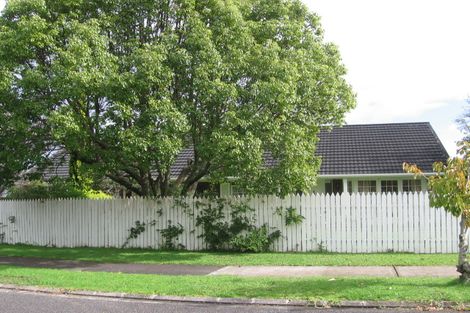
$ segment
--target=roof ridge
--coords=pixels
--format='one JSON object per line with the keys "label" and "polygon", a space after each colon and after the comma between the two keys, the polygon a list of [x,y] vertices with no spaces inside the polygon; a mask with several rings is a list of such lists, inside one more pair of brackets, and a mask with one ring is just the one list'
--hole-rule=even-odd
{"label": "roof ridge", "polygon": [[424,122],[398,122],[380,123],[368,123],[360,124],[362,123],[356,124],[345,124],[341,126],[334,126],[334,127],[353,126],[377,126],[396,125],[426,125],[424,124],[430,125],[430,122],[428,121]]}

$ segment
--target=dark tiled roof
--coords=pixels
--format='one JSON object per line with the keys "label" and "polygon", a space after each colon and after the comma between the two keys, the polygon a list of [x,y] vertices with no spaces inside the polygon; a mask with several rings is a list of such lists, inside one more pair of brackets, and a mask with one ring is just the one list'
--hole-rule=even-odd
{"label": "dark tiled roof", "polygon": [[176,178],[183,170],[194,158],[194,153],[193,148],[192,146],[182,150],[177,157],[174,163],[171,167],[170,170],[170,176]]}
{"label": "dark tiled roof", "polygon": [[[189,163],[193,160],[194,156],[193,147],[189,147],[182,150],[177,157],[174,163],[170,169],[172,179],[173,178],[177,178],[178,176]],[[270,152],[266,151],[263,155],[264,165],[267,167],[271,167],[275,166],[278,162],[273,158]]]}
{"label": "dark tiled roof", "polygon": [[[319,135],[320,140],[318,144],[316,154],[322,158],[322,163],[319,175],[334,175],[403,173],[402,166],[403,162],[415,163],[425,172],[432,172],[432,163],[436,161],[444,161],[448,159],[448,154],[429,123],[394,123],[387,124],[346,125],[342,127],[335,127],[330,131],[322,131]],[[190,147],[185,149],[179,154],[171,168],[171,177],[177,177],[193,158],[193,149]],[[55,165],[49,168],[44,175],[47,179],[53,176],[68,177],[68,159],[62,157],[63,162],[54,162]],[[266,167],[274,166],[276,162],[269,152],[265,152],[263,157]]]}
{"label": "dark tiled roof", "polygon": [[448,154],[433,129],[429,123],[396,123],[390,124],[347,125],[342,127],[335,127],[330,132],[322,131],[319,136],[320,141],[317,147],[317,155],[321,156],[322,160],[320,175],[361,174],[403,173],[402,166],[403,162],[415,163],[425,172],[432,172],[432,164],[436,161],[447,161]]}

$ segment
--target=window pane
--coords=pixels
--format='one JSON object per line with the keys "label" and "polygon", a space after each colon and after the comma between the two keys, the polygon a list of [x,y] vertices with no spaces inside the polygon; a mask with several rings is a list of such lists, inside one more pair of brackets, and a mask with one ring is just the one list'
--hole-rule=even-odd
{"label": "window pane", "polygon": [[341,194],[343,191],[343,180],[339,179],[335,179],[324,183],[326,184],[325,185],[325,192],[328,194]]}
{"label": "window pane", "polygon": [[325,191],[327,194],[331,194],[332,192],[332,183],[330,182],[326,182],[325,185]]}
{"label": "window pane", "polygon": [[422,191],[421,180],[415,179],[411,180],[404,180],[403,183],[403,191],[406,192],[417,192]]}
{"label": "window pane", "polygon": [[358,181],[358,192],[376,192],[376,181],[372,180],[369,180],[365,181]]}
{"label": "window pane", "polygon": [[209,195],[220,196],[220,184],[215,184],[207,182],[198,182],[195,192],[195,196],[207,196]]}
{"label": "window pane", "polygon": [[381,192],[398,192],[398,181],[396,180],[385,180],[381,181]]}

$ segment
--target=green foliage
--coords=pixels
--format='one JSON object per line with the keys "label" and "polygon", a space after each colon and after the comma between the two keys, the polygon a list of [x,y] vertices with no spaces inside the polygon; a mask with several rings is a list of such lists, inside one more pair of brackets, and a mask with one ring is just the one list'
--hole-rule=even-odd
{"label": "green foliage", "polygon": [[81,188],[69,180],[66,180],[57,178],[48,182],[40,181],[31,181],[24,185],[12,187],[9,191],[7,198],[10,199],[46,199],[69,198],[105,199],[111,198],[111,196],[99,191],[94,190],[87,188]]}
{"label": "green foliage", "polygon": [[[346,72],[336,47],[324,41],[318,17],[299,1],[219,0],[209,1],[117,0],[113,1],[17,0],[8,2],[0,18],[0,185],[12,184],[18,172],[39,163],[50,148],[60,146],[84,164],[92,165],[96,174],[110,179],[138,195],[155,196],[186,194],[203,176],[217,183],[231,177],[239,177],[241,186],[252,192],[285,194],[297,190],[310,190],[321,162],[314,155],[318,132],[322,126],[342,123],[346,112],[355,106],[355,97],[344,78]],[[178,154],[185,147],[192,150],[197,157],[187,165],[179,180],[170,184],[170,167]],[[278,162],[271,169],[263,166],[264,153],[270,153]]]}
{"label": "green foliage", "polygon": [[[284,302],[303,301],[309,300],[309,306],[318,306],[321,302],[326,308],[345,301],[357,301],[361,304],[365,301],[402,302],[413,302],[422,309],[418,310],[403,310],[397,309],[375,310],[371,312],[419,312],[423,311],[454,312],[466,312],[464,304],[470,302],[468,287],[460,284],[452,277],[441,278],[411,277],[338,277],[334,280],[330,277],[251,277],[192,275],[167,275],[127,274],[103,272],[93,272],[21,267],[10,265],[0,265],[0,281],[4,284],[20,286],[35,286],[57,290],[83,290],[100,292],[123,293],[134,295],[161,295],[185,297],[242,298],[247,302],[254,298],[261,299],[284,299]],[[333,309],[292,308],[268,309],[270,308],[254,308],[239,311],[292,312],[332,312]],[[452,309],[440,310],[450,304],[456,305]],[[369,312],[365,310],[344,310],[348,312]],[[139,310],[128,309],[130,312]],[[338,255],[333,256],[338,259]]]}
{"label": "green foliage", "polygon": [[101,191],[93,190],[84,190],[83,192],[84,194],[84,198],[97,200],[110,199],[112,198],[112,196]]}
{"label": "green foliage", "polygon": [[232,236],[239,234],[244,231],[248,231],[253,228],[252,224],[255,222],[255,218],[253,215],[254,210],[245,203],[229,203],[231,211],[231,224],[229,230]]}
{"label": "green foliage", "polygon": [[177,248],[184,248],[184,246],[180,244],[176,245],[175,244],[175,240],[178,240],[179,235],[181,235],[184,231],[184,230],[183,226],[179,223],[176,225],[172,225],[171,220],[168,220],[168,227],[164,229],[160,230],[160,232],[164,240],[163,248],[167,250],[173,250]]}
{"label": "green foliage", "polygon": [[[450,266],[454,264],[458,254],[426,254],[404,253],[327,253],[309,252],[305,253],[299,252],[274,252],[247,255],[242,253],[218,252],[168,251],[149,249],[130,248],[125,250],[116,248],[92,248],[88,247],[72,248],[64,248],[42,247],[26,245],[0,245],[0,255],[5,256],[86,261],[100,263],[175,264],[219,266],[258,266],[262,265],[269,266],[390,266]],[[2,227],[0,223],[0,232]]]}
{"label": "green foliage", "polygon": [[285,217],[285,225],[287,226],[294,225],[298,225],[302,223],[305,218],[304,216],[300,215],[297,211],[297,209],[293,207],[289,207],[284,210],[283,211],[283,207],[280,207],[276,209],[276,213],[281,216]]}
{"label": "green foliage", "polygon": [[202,207],[201,213],[196,216],[196,226],[202,226],[203,234],[199,236],[202,237],[208,246],[210,250],[216,250],[223,249],[224,247],[229,241],[231,237],[230,228],[230,224],[225,221],[224,206],[226,203],[225,199],[218,198],[215,204],[211,202],[206,204],[201,202],[196,203],[198,208]]}
{"label": "green foliage", "polygon": [[[279,238],[281,234],[279,230],[269,234],[269,228],[266,224],[261,227],[256,227],[254,224],[256,220],[253,214],[253,209],[249,207],[246,203],[231,203],[226,200],[221,198],[217,198],[215,206],[211,200],[209,203],[201,202],[196,204],[203,209],[196,218],[196,226],[202,226],[203,232],[201,236],[211,250],[232,250],[246,252],[257,252],[268,251],[272,243]],[[226,222],[226,217],[224,211],[225,206],[230,207],[230,222]]]}
{"label": "green foliage", "polygon": [[140,222],[139,220],[137,221],[135,221],[135,226],[130,228],[129,230],[129,234],[122,246],[122,248],[124,248],[129,244],[130,240],[135,239],[136,239],[140,236],[139,235],[146,231],[146,226],[148,225],[144,222]]}
{"label": "green foliage", "polygon": [[[443,207],[453,215],[457,217],[461,216],[470,217],[470,183],[469,179],[470,159],[470,155],[465,154],[464,158],[457,157],[448,160],[447,164],[435,163],[433,169],[437,174],[429,179],[429,185],[431,189],[430,201],[432,206],[438,208]],[[470,224],[470,219],[468,221]]]}
{"label": "green foliage", "polygon": [[[451,158],[445,163],[437,162],[433,164],[433,170],[435,174],[427,178],[430,189],[430,203],[432,207],[439,208],[443,208],[454,216],[458,217],[462,216],[470,218],[470,142],[461,142],[457,157]],[[424,175],[417,165],[404,163],[403,167],[405,171],[420,176]],[[466,220],[470,223],[470,219]]]}
{"label": "green foliage", "polygon": [[[439,208],[443,208],[456,217],[460,217],[459,248],[459,257],[457,271],[462,274],[460,278],[463,283],[470,283],[470,264],[467,258],[468,250],[468,245],[467,238],[470,225],[470,141],[464,141],[459,143],[458,157],[449,158],[446,164],[439,162],[433,163],[433,170],[435,174],[427,178],[430,189],[430,203],[432,207]],[[404,170],[417,176],[425,176],[416,164],[411,164],[403,163]]]}
{"label": "green foliage", "polygon": [[275,232],[269,233],[269,228],[266,224],[260,227],[252,227],[248,233],[244,234],[238,235],[231,239],[230,244],[234,250],[242,252],[265,252],[269,251],[272,244],[281,236],[281,232],[277,229]]}
{"label": "green foliage", "polygon": [[461,274],[460,279],[463,283],[470,284],[470,264],[467,257],[468,251],[468,229],[470,226],[470,142],[466,141],[460,144],[460,148],[458,152],[459,156],[449,159],[447,164],[435,163],[433,169],[437,174],[429,178],[429,185],[431,189],[430,200],[431,207],[442,207],[453,215],[461,218],[459,237],[459,259],[457,269]]}

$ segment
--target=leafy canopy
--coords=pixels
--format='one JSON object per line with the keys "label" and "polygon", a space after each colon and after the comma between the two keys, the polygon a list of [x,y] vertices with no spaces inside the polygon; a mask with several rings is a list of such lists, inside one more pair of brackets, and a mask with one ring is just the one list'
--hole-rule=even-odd
{"label": "leafy canopy", "polygon": [[[324,41],[318,16],[310,12],[300,0],[93,0],[10,0],[0,18],[0,111],[4,120],[14,117],[13,129],[20,126],[23,131],[12,135],[12,142],[1,142],[9,147],[26,142],[31,144],[22,155],[41,156],[52,144],[63,148],[77,160],[139,195],[164,195],[189,192],[203,176],[215,182],[223,182],[229,177],[239,177],[239,183],[251,191],[282,194],[312,188],[320,162],[314,155],[319,127],[343,123],[345,113],[355,106],[355,97],[344,78],[345,70],[336,47]],[[183,162],[184,169],[176,181],[172,181],[171,166],[182,149],[191,149],[196,157],[190,162]],[[277,162],[271,167],[262,166],[267,153]],[[12,161],[0,154],[0,165]]]}

